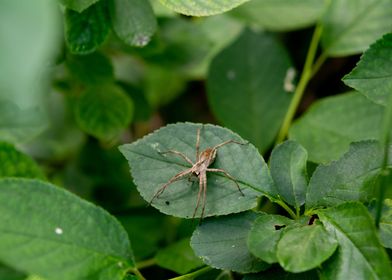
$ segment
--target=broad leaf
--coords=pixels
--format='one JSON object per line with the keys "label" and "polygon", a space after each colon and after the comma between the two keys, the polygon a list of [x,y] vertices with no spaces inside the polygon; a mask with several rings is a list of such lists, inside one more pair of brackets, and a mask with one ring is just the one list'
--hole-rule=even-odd
{"label": "broad leaf", "polygon": [[281,266],[287,271],[294,272],[294,273],[303,272],[317,267],[332,255],[337,248],[338,244],[334,236],[327,232],[322,225],[312,224],[314,225],[307,225],[300,227],[290,228],[283,232],[283,234],[277,245],[277,257]]}
{"label": "broad leaf", "polygon": [[255,33],[246,29],[241,36],[231,45],[218,54],[213,60],[210,66],[207,82],[208,98],[212,109],[216,116],[223,124],[251,141],[263,152],[271,145],[280,127],[291,98],[290,94],[285,89],[287,82],[286,76],[288,72],[293,71],[289,57],[286,51],[271,34]]}
{"label": "broad leaf", "polygon": [[100,0],[58,0],[69,9],[74,10],[80,13],[81,12],[90,6],[99,1]]}
{"label": "broad leaf", "polygon": [[92,53],[94,54],[79,56],[71,56],[67,57],[67,66],[73,78],[85,85],[96,85],[111,82],[114,80],[114,72],[113,67],[109,58],[103,54],[97,53]]}
{"label": "broad leaf", "polygon": [[110,25],[109,21],[106,1],[100,1],[92,6],[80,13],[67,9],[65,15],[65,37],[67,45],[71,53],[78,54],[86,54],[94,52],[104,41],[109,33],[110,29]]}
{"label": "broad leaf", "polygon": [[114,30],[120,39],[132,46],[142,47],[148,44],[157,27],[157,22],[149,1],[141,0],[111,0],[111,19]]}
{"label": "broad leaf", "polygon": [[133,113],[133,102],[125,92],[119,86],[109,84],[89,88],[78,97],[75,108],[76,119],[79,125],[83,130],[92,135],[99,138],[108,140],[115,137],[131,122]]}
{"label": "broad leaf", "polygon": [[0,142],[0,163],[1,161],[0,170],[0,178],[7,177],[24,177],[31,178],[44,179],[45,177],[42,171],[33,159],[17,150],[13,145],[4,142]]}
{"label": "broad leaf", "polygon": [[350,150],[338,160],[333,162],[328,165],[321,165],[317,167],[312,176],[309,183],[306,199],[306,208],[310,208],[335,205],[348,201],[367,201],[374,196],[374,184],[382,166],[383,152],[379,142],[375,141],[365,141],[353,143],[350,147]]}
{"label": "broad leaf", "polygon": [[352,92],[322,99],[314,103],[305,114],[293,124],[289,132],[289,138],[297,141],[307,149],[309,160],[318,163],[325,163],[336,160],[348,150],[350,143],[362,140],[375,139],[379,139],[381,132],[381,126],[384,109],[382,106],[375,104],[359,94]]}
{"label": "broad leaf", "polygon": [[243,273],[249,273],[261,271],[266,269],[269,266],[249,253],[246,243],[248,234],[253,222],[257,218],[257,214],[252,212],[246,212],[240,214],[211,219],[204,221],[203,224],[196,229],[192,236],[191,245],[197,256],[201,257],[204,262],[208,265],[220,269],[225,269]]}
{"label": "broad leaf", "polygon": [[169,269],[178,273],[179,274],[184,274],[197,268],[203,266],[203,262],[197,257],[195,255],[190,246],[190,238],[185,238],[159,251],[155,257],[156,263],[160,266]]}
{"label": "broad leaf", "polygon": [[269,263],[279,262],[276,255],[278,241],[281,238],[282,232],[286,227],[288,225],[292,223],[293,221],[283,216],[277,215],[269,215],[265,214],[267,215],[262,215],[256,219],[249,233],[247,243],[249,251],[255,256]]}
{"label": "broad leaf", "polygon": [[[174,150],[183,153],[194,163],[196,159],[196,140],[197,130],[200,129],[200,151],[213,147],[228,140],[234,140],[246,144],[242,145],[233,142],[218,149],[216,159],[210,168],[220,168],[229,173],[238,183],[244,195],[239,192],[234,181],[220,173],[207,172],[207,187],[204,217],[218,215],[222,215],[244,211],[257,206],[257,198],[261,195],[273,196],[275,192],[267,166],[255,147],[227,129],[216,126],[187,123],[179,123],[173,125],[169,125],[133,143],[120,146],[120,150],[128,160],[131,168],[132,177],[142,197],[163,213],[179,217],[191,218],[195,210],[199,187],[198,177],[192,174],[170,184],[160,196],[151,201],[157,191],[175,175],[192,167],[182,157],[171,153],[163,153],[170,150]],[[201,205],[195,216],[201,217]]]}
{"label": "broad leaf", "polygon": [[311,25],[318,21],[326,7],[326,1],[322,0],[253,0],[242,5],[229,13],[253,25],[256,25],[270,30],[283,31],[287,31],[306,27]]}
{"label": "broad leaf", "polygon": [[317,212],[320,218],[329,233],[335,235],[340,247],[337,251],[327,263],[323,265],[322,274],[324,279],[338,280],[351,279],[389,279],[392,274],[391,266],[387,255],[380,243],[374,223],[367,210],[362,204],[355,202],[351,202]]}
{"label": "broad leaf", "polygon": [[222,13],[242,4],[250,0],[216,0],[212,1],[208,0],[195,0],[191,1],[185,0],[160,0],[162,4],[175,11],[186,15],[195,16],[207,16]]}
{"label": "broad leaf", "polygon": [[386,33],[391,31],[392,27],[392,0],[334,0],[330,2],[329,7],[322,21],[324,29],[322,36],[322,44],[327,54],[331,56],[343,56],[360,53],[367,49],[369,45]]}
{"label": "broad leaf", "polygon": [[295,141],[287,141],[273,149],[270,160],[270,167],[271,175],[275,183],[276,188],[280,196],[288,203],[294,206],[298,209],[305,201],[305,197],[308,183],[307,170],[306,168],[307,164],[307,151]]}
{"label": "broad leaf", "polygon": [[344,77],[343,80],[346,84],[354,88],[375,102],[385,105],[387,105],[389,96],[392,94],[392,71],[391,67],[392,61],[392,34],[388,34],[374,44],[364,53],[356,67],[352,72]]}
{"label": "broad leaf", "polygon": [[19,270],[40,275],[46,278],[70,280],[90,278],[111,280],[122,279],[125,274],[126,270],[134,267],[133,257],[127,234],[117,221],[104,210],[82,200],[76,196],[51,184],[29,179],[2,179],[0,185],[0,260],[9,265]]}

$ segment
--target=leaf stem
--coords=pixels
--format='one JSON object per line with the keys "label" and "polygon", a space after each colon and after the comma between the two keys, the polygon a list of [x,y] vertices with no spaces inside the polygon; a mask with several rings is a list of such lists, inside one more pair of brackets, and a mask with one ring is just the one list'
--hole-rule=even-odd
{"label": "leaf stem", "polygon": [[[305,64],[298,84],[295,91],[282,125],[277,137],[276,141],[276,145],[282,142],[286,138],[288,131],[293,119],[309,81],[312,77],[312,74],[315,73],[313,69],[313,64],[322,32],[322,25],[318,24],[316,27],[312,37],[310,45],[305,62]],[[316,65],[315,69],[320,67],[325,58],[320,58],[317,65]]]}
{"label": "leaf stem", "polygon": [[273,202],[279,205],[288,212],[289,215],[294,219],[298,219],[298,217],[294,212],[284,201],[280,200],[276,199],[278,200],[274,200]]}
{"label": "leaf stem", "polygon": [[152,266],[156,264],[156,262],[155,258],[150,258],[152,259],[149,259],[142,261],[136,263],[136,266],[138,270],[144,269],[144,268]]}
{"label": "leaf stem", "polygon": [[132,268],[128,270],[128,272],[132,273],[138,278],[136,279],[142,280],[146,280],[142,274],[141,274],[137,268]]}
{"label": "leaf stem", "polygon": [[207,272],[211,270],[212,270],[212,268],[208,266],[207,266],[200,269],[190,273],[184,275],[169,279],[170,280],[191,280],[196,278],[196,277],[206,273]]}

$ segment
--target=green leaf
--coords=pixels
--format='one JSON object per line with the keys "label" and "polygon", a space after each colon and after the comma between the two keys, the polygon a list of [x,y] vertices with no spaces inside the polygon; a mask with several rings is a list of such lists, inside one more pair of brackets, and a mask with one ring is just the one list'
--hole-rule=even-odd
{"label": "green leaf", "polygon": [[212,1],[208,0],[195,0],[191,1],[185,0],[160,0],[161,3],[171,9],[179,13],[191,16],[206,16],[213,15],[225,12],[234,8],[250,0],[216,0]]}
{"label": "green leaf", "polygon": [[184,274],[189,272],[199,267],[203,266],[203,262],[197,257],[195,255],[190,245],[190,238],[185,238],[165,248],[160,250],[155,257],[155,259],[158,265],[164,268],[174,271],[179,274]]}
{"label": "green leaf", "polygon": [[206,264],[215,268],[231,270],[242,273],[247,273],[258,272],[266,269],[269,266],[249,253],[246,242],[249,231],[254,221],[257,217],[257,214],[253,212],[246,212],[244,213],[206,220],[203,224],[196,229],[192,236],[191,245],[197,256],[201,257]]}
{"label": "green leaf", "polygon": [[257,146],[261,152],[266,151],[272,143],[280,127],[289,104],[291,97],[289,93],[285,91],[285,78],[288,72],[292,72],[291,63],[287,52],[276,40],[272,35],[261,33],[255,33],[246,29],[239,38],[231,45],[218,54],[213,60],[210,66],[207,82],[207,92],[210,105],[217,118],[227,127],[234,130]]}
{"label": "green leaf", "polygon": [[0,142],[0,159],[1,163],[0,168],[0,178],[5,177],[24,177],[31,178],[44,179],[45,176],[39,166],[35,163],[33,159],[17,150],[13,145],[4,142]]}
{"label": "green leaf", "polygon": [[379,240],[374,223],[367,210],[362,204],[355,202],[349,202],[333,208],[329,208],[318,212],[320,218],[329,233],[335,235],[340,247],[333,256],[322,268],[323,279],[339,280],[350,279],[389,279],[392,274],[392,269],[388,257]]}
{"label": "green leaf", "polygon": [[117,221],[104,210],[82,200],[76,196],[53,185],[36,180],[28,179],[2,179],[0,183],[0,260],[6,264],[19,270],[40,275],[45,278],[70,280],[91,278],[112,280],[117,279],[122,279],[127,269],[134,268],[133,256],[127,234]]}
{"label": "green leaf", "polygon": [[374,184],[382,166],[383,152],[379,142],[375,141],[363,141],[354,143],[350,146],[350,150],[338,160],[333,162],[328,165],[321,165],[317,167],[312,176],[309,183],[306,199],[306,206],[308,209],[313,207],[330,206],[336,205],[348,201],[368,201],[374,196]]}
{"label": "green leaf", "polygon": [[25,280],[27,276],[22,273],[14,270],[8,267],[3,265],[0,262],[0,279],[7,280]]}
{"label": "green leaf", "polygon": [[73,77],[78,81],[86,85],[95,85],[102,84],[114,81],[114,71],[110,59],[106,56],[100,53],[92,53],[94,54],[79,56],[71,56],[67,57],[67,66]]}
{"label": "green leaf", "polygon": [[87,8],[95,3],[99,1],[100,0],[58,0],[69,9],[76,11],[80,13]]}
{"label": "green leaf", "polygon": [[[129,162],[134,181],[140,193],[145,200],[150,202],[157,191],[175,175],[191,167],[184,159],[177,155],[163,152],[175,150],[187,156],[191,161],[195,162],[197,129],[201,129],[200,136],[200,152],[228,140],[233,140],[248,144],[242,145],[232,143],[218,149],[216,160],[210,167],[223,169],[236,179],[244,195],[243,197],[233,181],[219,173],[207,172],[207,190],[204,217],[234,213],[251,209],[257,205],[257,198],[261,195],[273,196],[275,192],[269,173],[267,165],[254,146],[246,142],[236,134],[227,129],[218,126],[187,123],[179,123],[166,126],[143,138],[133,143],[120,146],[120,150]],[[186,218],[191,218],[194,212],[199,188],[198,177],[191,175],[169,185],[162,195],[152,201],[152,206],[166,214]],[[201,217],[201,206],[195,216]]]}
{"label": "green leaf", "polygon": [[273,149],[270,160],[270,169],[271,175],[274,181],[280,197],[281,197],[288,203],[298,209],[305,201],[306,192],[308,183],[307,168],[307,151],[295,141],[286,141]]}
{"label": "green leaf", "polygon": [[289,229],[283,232],[283,234],[277,245],[277,257],[281,266],[286,270],[295,273],[303,272],[317,267],[331,256],[337,248],[338,244],[335,238],[325,230],[322,225],[313,224]]}
{"label": "green leaf", "polygon": [[392,0],[334,0],[330,2],[329,7],[322,21],[324,29],[322,36],[322,44],[327,54],[331,56],[345,56],[360,53],[367,49],[369,45],[386,33],[391,31],[392,27]]}
{"label": "green leaf", "polygon": [[118,86],[111,84],[107,84],[88,89],[79,96],[76,102],[75,107],[76,120],[81,128],[88,133],[100,139],[108,140],[115,137],[131,122],[133,113],[133,102],[125,92]]}
{"label": "green leaf", "polygon": [[262,215],[256,219],[249,233],[247,243],[249,251],[255,256],[266,262],[271,263],[278,262],[276,254],[278,242],[281,237],[283,229],[288,225],[292,223],[293,221],[283,216],[277,215],[267,214],[269,215]]}
{"label": "green leaf", "polygon": [[118,37],[126,43],[132,46],[143,47],[148,44],[151,39],[151,37],[155,32],[157,28],[157,21],[153,12],[150,2],[143,0],[111,0],[110,11],[111,9],[111,19],[113,28]]}
{"label": "green leaf", "polygon": [[379,139],[381,132],[381,126],[384,109],[382,106],[375,104],[359,94],[352,92],[322,99],[314,103],[305,114],[292,125],[289,132],[289,138],[297,141],[304,146],[308,153],[310,161],[318,163],[325,163],[336,160],[348,150],[350,143],[362,140],[375,139]]}
{"label": "green leaf", "polygon": [[342,80],[349,86],[354,88],[366,96],[373,101],[387,106],[388,99],[392,92],[392,71],[390,66],[392,62],[392,34],[387,34],[371,46],[370,49],[365,52],[361,58],[357,66],[347,75]]}
{"label": "green leaf", "polygon": [[246,274],[242,280],[311,280],[320,279],[316,270],[313,270],[301,273],[290,273],[280,268],[279,268],[274,267],[264,272],[262,272],[255,274]]}
{"label": "green leaf", "polygon": [[67,9],[65,15],[65,39],[70,52],[76,54],[86,54],[94,52],[105,40],[110,30],[110,26],[107,8],[106,1],[100,1],[92,6],[80,13]]}
{"label": "green leaf", "polygon": [[325,6],[326,1],[322,0],[295,0],[297,1],[289,0],[254,0],[240,6],[229,13],[241,19],[250,24],[259,26],[268,30],[281,31],[288,31],[306,27],[311,25],[318,21],[325,9],[326,5]]}
{"label": "green leaf", "polygon": [[[383,204],[381,218],[379,224],[379,237],[380,235],[381,242],[384,247],[392,249],[392,199],[385,199]],[[370,208],[371,213],[375,216],[376,209],[375,204],[371,204],[369,208]]]}

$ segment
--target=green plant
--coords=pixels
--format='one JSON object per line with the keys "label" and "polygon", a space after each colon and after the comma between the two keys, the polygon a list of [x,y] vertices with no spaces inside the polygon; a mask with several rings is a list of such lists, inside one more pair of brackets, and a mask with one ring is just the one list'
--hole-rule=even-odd
{"label": "green plant", "polygon": [[[0,29],[0,37],[4,43],[0,58],[0,280],[29,279],[178,279],[387,279],[391,278],[392,220],[392,194],[390,187],[392,112],[392,33],[392,0],[222,0],[218,1],[126,0],[61,0],[57,3],[47,0],[4,1],[0,2],[0,25],[13,27]],[[236,143],[219,147],[215,158],[208,158],[206,167],[226,172],[211,172],[195,165],[202,162],[197,154],[230,140]],[[170,180],[185,170],[190,171],[180,180]],[[328,98],[317,94],[326,87]],[[339,70],[338,78],[326,74]],[[216,121],[222,125],[205,124]],[[203,218],[200,224],[194,218]]]}

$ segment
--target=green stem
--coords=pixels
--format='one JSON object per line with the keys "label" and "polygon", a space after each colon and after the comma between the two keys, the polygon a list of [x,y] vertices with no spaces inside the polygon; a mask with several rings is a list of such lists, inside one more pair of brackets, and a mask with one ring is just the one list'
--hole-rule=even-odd
{"label": "green stem", "polygon": [[184,275],[169,279],[172,280],[191,280],[196,278],[196,277],[201,275],[213,269],[212,268],[207,266],[205,267],[204,267],[191,273],[186,274]]}
{"label": "green stem", "polygon": [[156,264],[156,260],[154,258],[150,258],[152,259],[149,259],[142,261],[136,263],[136,266],[138,270],[144,269],[144,268],[152,266]]}
{"label": "green stem", "polygon": [[309,81],[312,77],[313,70],[312,69],[313,64],[322,32],[322,25],[317,25],[314,32],[307,55],[302,73],[298,84],[295,91],[282,125],[277,137],[276,144],[280,143],[287,137],[288,131],[293,119]]}
{"label": "green stem", "polygon": [[294,212],[286,203],[281,200],[274,200],[273,202],[279,205],[288,212],[288,213],[293,219],[297,219],[298,217]]}
{"label": "green stem", "polygon": [[142,274],[141,274],[137,268],[132,268],[128,270],[128,272],[133,273],[138,279],[139,280],[146,280]]}

